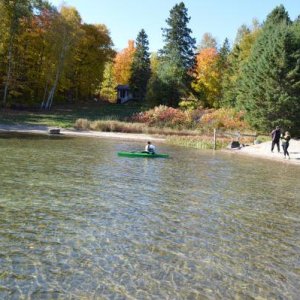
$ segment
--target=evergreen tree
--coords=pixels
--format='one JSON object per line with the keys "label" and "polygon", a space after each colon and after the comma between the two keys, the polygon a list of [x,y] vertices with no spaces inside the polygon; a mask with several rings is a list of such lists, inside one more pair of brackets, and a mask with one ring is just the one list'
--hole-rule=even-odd
{"label": "evergreen tree", "polygon": [[[220,55],[221,61],[225,66],[223,66],[222,87],[222,95],[221,106],[234,107],[236,106],[236,100],[238,92],[239,84],[239,80],[242,74],[243,67],[247,62],[251,53],[254,44],[261,31],[260,27],[255,24],[252,29],[244,25],[239,29],[237,33],[236,42],[231,52],[227,56],[226,54],[228,50],[220,48]],[[227,57],[225,62],[223,56]],[[222,46],[227,47],[225,44]]]}
{"label": "evergreen tree", "polygon": [[145,99],[147,103],[147,107],[154,107],[162,103],[161,102],[162,97],[160,93],[161,92],[163,92],[163,88],[160,81],[158,77],[158,71],[160,63],[160,59],[157,52],[152,52],[150,58],[150,63],[151,75],[147,85],[146,95]]}
{"label": "evergreen tree", "polygon": [[144,99],[146,92],[146,88],[151,74],[150,63],[149,45],[148,38],[146,33],[143,28],[139,33],[136,40],[136,50],[133,56],[133,59],[131,67],[131,76],[129,81],[129,85],[135,96],[139,99]]}
{"label": "evergreen tree", "polygon": [[151,80],[151,82],[155,82],[157,87],[162,87],[164,91],[159,91],[150,85],[149,91],[150,90],[153,98],[162,97],[159,102],[172,106],[177,106],[180,98],[188,94],[190,90],[191,77],[188,73],[194,65],[195,58],[194,53],[196,40],[190,36],[192,32],[187,26],[190,19],[187,14],[187,9],[182,1],[173,7],[170,12],[170,16],[166,21],[169,27],[163,29],[163,35],[165,44],[163,48],[160,52],[160,61],[155,80]]}
{"label": "evergreen tree", "polygon": [[288,13],[285,9],[283,5],[282,4],[273,9],[273,10],[267,17],[265,24],[265,26],[271,25],[270,26],[282,23],[284,23],[288,25],[291,24],[291,21],[289,17]]}
{"label": "evergreen tree", "polygon": [[229,64],[228,58],[230,53],[230,44],[228,38],[225,38],[223,44],[219,50],[219,53],[218,68],[221,75],[222,73],[220,81],[221,80],[220,84],[221,88],[220,97],[220,101],[219,105],[222,106],[224,97],[224,86],[225,78],[228,74]]}
{"label": "evergreen tree", "polygon": [[162,56],[172,59],[172,55],[175,53],[179,55],[180,62],[187,71],[192,68],[194,64],[194,53],[196,41],[195,39],[191,37],[192,30],[189,28],[187,26],[190,20],[190,17],[188,17],[187,10],[183,2],[181,2],[173,7],[170,12],[170,17],[166,21],[169,28],[163,28],[163,35],[165,44],[161,52]]}
{"label": "evergreen tree", "polygon": [[227,59],[230,52],[230,44],[228,38],[225,38],[225,39],[222,46],[219,51],[220,63],[221,66],[219,67],[222,67],[226,65]]}
{"label": "evergreen tree", "polygon": [[247,111],[247,117],[251,125],[258,129],[267,131],[275,125],[279,125],[285,128],[299,130],[300,102],[300,53],[299,42],[300,40],[299,31],[295,30],[295,25],[291,25],[287,14],[280,5],[268,17],[266,21],[262,32],[257,39],[248,61],[244,67],[239,85],[238,100],[239,106]]}
{"label": "evergreen tree", "polygon": [[237,91],[237,79],[239,79],[242,62],[239,57],[240,57],[240,53],[241,51],[239,46],[235,45],[231,52],[228,55],[226,61],[226,67],[223,71],[222,81],[221,86],[222,84],[222,93],[221,106],[230,107],[235,107],[236,103]]}

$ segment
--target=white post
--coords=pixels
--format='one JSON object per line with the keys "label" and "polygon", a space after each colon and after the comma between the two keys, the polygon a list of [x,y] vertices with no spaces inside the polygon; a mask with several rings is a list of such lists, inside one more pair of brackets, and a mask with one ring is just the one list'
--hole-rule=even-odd
{"label": "white post", "polygon": [[216,150],[216,129],[214,129],[214,139],[213,146],[213,150]]}

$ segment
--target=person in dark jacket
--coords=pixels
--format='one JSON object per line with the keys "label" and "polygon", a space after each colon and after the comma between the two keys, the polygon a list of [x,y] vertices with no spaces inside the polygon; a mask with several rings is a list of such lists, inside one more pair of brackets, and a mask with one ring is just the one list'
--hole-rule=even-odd
{"label": "person in dark jacket", "polygon": [[280,141],[281,131],[279,127],[280,126],[276,126],[276,128],[271,132],[272,140],[271,151],[272,153],[276,144],[278,152],[280,152],[280,147],[279,145]]}
{"label": "person in dark jacket", "polygon": [[282,141],[282,146],[284,153],[284,157],[285,159],[287,155],[288,157],[289,160],[290,158],[289,153],[287,149],[288,149],[289,145],[289,142],[291,138],[290,133],[287,131],[286,131],[284,136],[281,137]]}

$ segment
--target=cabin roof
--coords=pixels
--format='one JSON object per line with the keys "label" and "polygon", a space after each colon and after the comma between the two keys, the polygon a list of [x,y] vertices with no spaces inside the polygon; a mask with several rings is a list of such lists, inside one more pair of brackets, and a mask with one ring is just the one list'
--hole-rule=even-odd
{"label": "cabin roof", "polygon": [[129,88],[130,90],[129,85],[117,85],[116,89],[119,90],[129,90]]}

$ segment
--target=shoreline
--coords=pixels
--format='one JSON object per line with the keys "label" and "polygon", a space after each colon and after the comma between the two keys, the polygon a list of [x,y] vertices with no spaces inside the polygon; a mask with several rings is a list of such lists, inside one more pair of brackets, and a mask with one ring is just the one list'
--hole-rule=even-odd
{"label": "shoreline", "polygon": [[278,153],[276,146],[273,152],[271,152],[271,141],[266,142],[258,144],[242,147],[241,149],[237,150],[224,149],[223,152],[232,154],[233,155],[242,155],[255,158],[265,159],[283,163],[287,164],[291,164],[300,166],[300,140],[291,139],[288,151],[290,155],[290,159],[284,157],[283,151],[280,142],[280,153]]}
{"label": "shoreline", "polygon": [[[158,142],[165,142],[166,138],[159,136],[145,134],[133,133],[109,132],[105,132],[85,130],[67,129],[59,128],[61,133],[57,135],[67,136],[88,137],[104,138],[108,138],[128,140],[145,141],[150,140]],[[38,125],[37,126],[27,125],[10,125],[0,124],[0,133],[6,132],[6,133],[10,132],[19,133],[42,134],[49,134],[48,130],[55,127]]]}
{"label": "shoreline", "polygon": [[[288,164],[296,165],[300,166],[300,140],[291,139],[290,144],[289,151],[291,159],[284,159],[282,148],[279,154],[275,148],[273,154],[271,151],[271,141],[265,142],[264,143],[247,146],[237,150],[225,149],[220,151],[233,155],[245,155],[249,157],[271,160]],[[66,136],[88,137],[105,138],[109,138],[127,140],[145,141],[149,140],[157,142],[166,142],[166,137],[144,134],[112,132],[86,131],[82,131],[74,129],[60,129],[60,134]],[[12,125],[0,124],[0,133],[7,133],[12,132],[19,133],[42,134],[49,134],[47,130],[54,128],[50,126],[34,125]]]}

